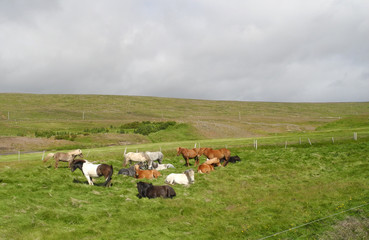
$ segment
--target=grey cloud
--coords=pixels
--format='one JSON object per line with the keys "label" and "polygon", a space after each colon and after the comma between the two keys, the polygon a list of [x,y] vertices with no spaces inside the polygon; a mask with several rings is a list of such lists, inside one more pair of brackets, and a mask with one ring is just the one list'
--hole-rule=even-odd
{"label": "grey cloud", "polygon": [[0,79],[0,92],[13,92],[140,95],[187,98],[264,101],[368,101],[368,96],[363,89],[368,89],[369,41],[369,3],[363,0],[351,1],[229,1],[204,1],[4,1],[0,2]]}

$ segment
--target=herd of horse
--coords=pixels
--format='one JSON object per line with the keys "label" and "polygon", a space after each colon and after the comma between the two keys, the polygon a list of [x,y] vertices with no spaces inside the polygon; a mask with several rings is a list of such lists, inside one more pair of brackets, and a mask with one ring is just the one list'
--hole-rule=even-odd
{"label": "herd of horse", "polygon": [[[133,177],[137,179],[155,179],[161,176],[160,171],[169,168],[176,168],[171,164],[162,164],[164,156],[162,152],[127,152],[125,148],[124,155],[123,167],[134,162],[134,164],[128,168],[123,168],[119,170],[118,175],[125,175]],[[107,187],[112,186],[113,166],[106,164],[96,164],[84,159],[77,159],[77,157],[83,158],[82,150],[79,149],[65,153],[49,153],[43,161],[46,162],[49,158],[54,158],[55,162],[55,168],[58,168],[59,161],[68,162],[68,166],[73,173],[77,168],[80,169],[86,178],[89,185],[94,185],[92,179],[104,176],[105,180],[103,186]],[[226,166],[229,162],[234,163],[242,160],[237,156],[231,156],[230,150],[226,148],[217,149],[207,148],[196,148],[190,149],[177,147],[177,156],[181,155],[186,162],[185,164],[188,168],[190,165],[189,160],[194,158],[198,173],[209,173],[214,170],[214,167]],[[160,186],[156,186],[141,181],[137,183],[138,197],[140,198],[144,197],[153,198],[159,197],[168,198],[173,198],[176,194],[173,188],[167,185]],[[171,173],[165,178],[165,183],[173,185],[178,184],[189,185],[195,183],[195,172],[192,168],[180,173]],[[204,163],[199,164],[199,158],[204,155],[207,159]]]}

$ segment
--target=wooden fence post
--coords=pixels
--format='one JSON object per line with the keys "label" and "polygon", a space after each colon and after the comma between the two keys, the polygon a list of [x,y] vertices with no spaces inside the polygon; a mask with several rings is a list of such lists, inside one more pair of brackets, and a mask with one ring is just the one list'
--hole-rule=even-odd
{"label": "wooden fence post", "polygon": [[308,137],[308,141],[311,146],[312,144],[309,138]]}
{"label": "wooden fence post", "polygon": [[334,137],[332,137],[332,143],[334,143]]}
{"label": "wooden fence post", "polygon": [[44,159],[45,151],[44,149],[42,157],[42,162]]}
{"label": "wooden fence post", "polygon": [[357,132],[354,132],[354,140],[357,141]]}
{"label": "wooden fence post", "polygon": [[287,149],[287,141],[285,141],[285,149]]}

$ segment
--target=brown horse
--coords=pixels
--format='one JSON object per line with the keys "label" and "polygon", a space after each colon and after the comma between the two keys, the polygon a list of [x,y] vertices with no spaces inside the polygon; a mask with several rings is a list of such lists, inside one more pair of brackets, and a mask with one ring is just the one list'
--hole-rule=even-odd
{"label": "brown horse", "polygon": [[204,163],[200,165],[199,165],[198,169],[198,173],[209,173],[214,170],[214,169],[213,165]]}
{"label": "brown horse", "polygon": [[206,148],[201,151],[203,155],[204,155],[209,159],[216,158],[220,159],[224,159],[225,160],[223,164],[223,166],[226,166],[230,157],[230,152],[229,150],[225,148],[219,149]]}
{"label": "brown horse", "polygon": [[216,166],[214,165],[218,166],[221,166],[220,160],[217,158],[213,158],[211,159],[206,159],[208,160],[204,163],[206,164]]}
{"label": "brown horse", "polygon": [[136,164],[135,167],[135,177],[139,179],[145,178],[148,179],[157,178],[161,175],[159,171],[155,170],[142,170],[138,167],[140,166]]}
{"label": "brown horse", "polygon": [[178,147],[177,150],[177,155],[178,157],[181,153],[185,161],[188,168],[189,164],[189,159],[195,159],[195,165],[196,167],[199,163],[199,156],[201,156],[201,154],[199,154],[200,149],[198,148],[189,149],[185,148]]}

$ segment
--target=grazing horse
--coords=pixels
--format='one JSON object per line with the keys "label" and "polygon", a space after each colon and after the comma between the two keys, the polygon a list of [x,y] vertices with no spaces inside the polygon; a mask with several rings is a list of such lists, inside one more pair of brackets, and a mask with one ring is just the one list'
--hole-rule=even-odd
{"label": "grazing horse", "polygon": [[140,170],[139,165],[135,165],[135,177],[139,179],[145,178],[148,179],[157,178],[161,175],[159,171],[155,170]]}
{"label": "grazing horse", "polygon": [[177,174],[175,173],[170,174],[166,177],[165,182],[165,183],[170,184],[182,184],[187,185],[191,184],[195,182],[194,176],[194,172],[192,169],[188,169],[190,170],[187,170],[182,173]]}
{"label": "grazing horse", "polygon": [[159,197],[166,198],[171,198],[171,199],[176,196],[176,193],[173,188],[167,185],[159,186],[155,186],[151,183],[142,182],[138,182],[137,185],[138,192],[138,196],[139,198],[146,197],[150,199],[151,198],[155,198]]}
{"label": "grazing horse", "polygon": [[76,159],[78,160],[73,160],[71,166],[71,171],[73,172],[78,168],[80,169],[85,176],[88,181],[89,185],[94,185],[92,181],[92,178],[96,178],[102,176],[104,176],[106,181],[105,180],[104,186],[111,186],[111,181],[113,173],[113,169],[112,165],[102,164],[94,164],[82,159]]}
{"label": "grazing horse", "polygon": [[201,154],[199,154],[199,149],[195,148],[194,149],[190,149],[178,147],[177,150],[177,155],[178,157],[181,153],[185,161],[188,168],[189,164],[189,159],[195,159],[195,165],[196,167],[199,163],[199,156],[201,156]]}
{"label": "grazing horse", "polygon": [[130,152],[126,153],[126,148],[124,152],[124,157],[125,159],[123,165],[124,168],[127,164],[129,162],[131,163],[132,161],[137,162],[147,162],[151,159],[147,156],[147,154],[143,152],[133,153],[135,152]]}
{"label": "grazing horse", "polygon": [[202,150],[202,154],[206,156],[209,159],[215,158],[222,159],[224,158],[225,162],[224,161],[223,166],[226,166],[230,157],[230,151],[228,149],[224,148],[216,150],[211,148],[205,148]]}
{"label": "grazing horse", "polygon": [[160,165],[161,163],[162,165],[162,161],[164,157],[163,153],[159,151],[157,152],[152,152],[146,151],[145,154],[149,157],[150,163],[149,162],[149,167],[151,166],[153,161],[158,161]]}
{"label": "grazing horse", "polygon": [[58,152],[56,153],[49,153],[43,161],[44,162],[45,162],[52,157],[55,159],[55,168],[58,168],[58,163],[59,161],[68,162],[68,167],[70,168],[71,163],[77,156],[82,157],[83,157],[82,151],[79,149],[75,150],[74,150],[67,153]]}
{"label": "grazing horse", "polygon": [[214,169],[213,165],[204,163],[200,165],[199,165],[198,169],[198,173],[211,173],[209,172],[214,171]]}
{"label": "grazing horse", "polygon": [[159,164],[154,162],[152,165],[153,169],[158,170],[158,171],[170,168],[176,168],[171,164]]}

